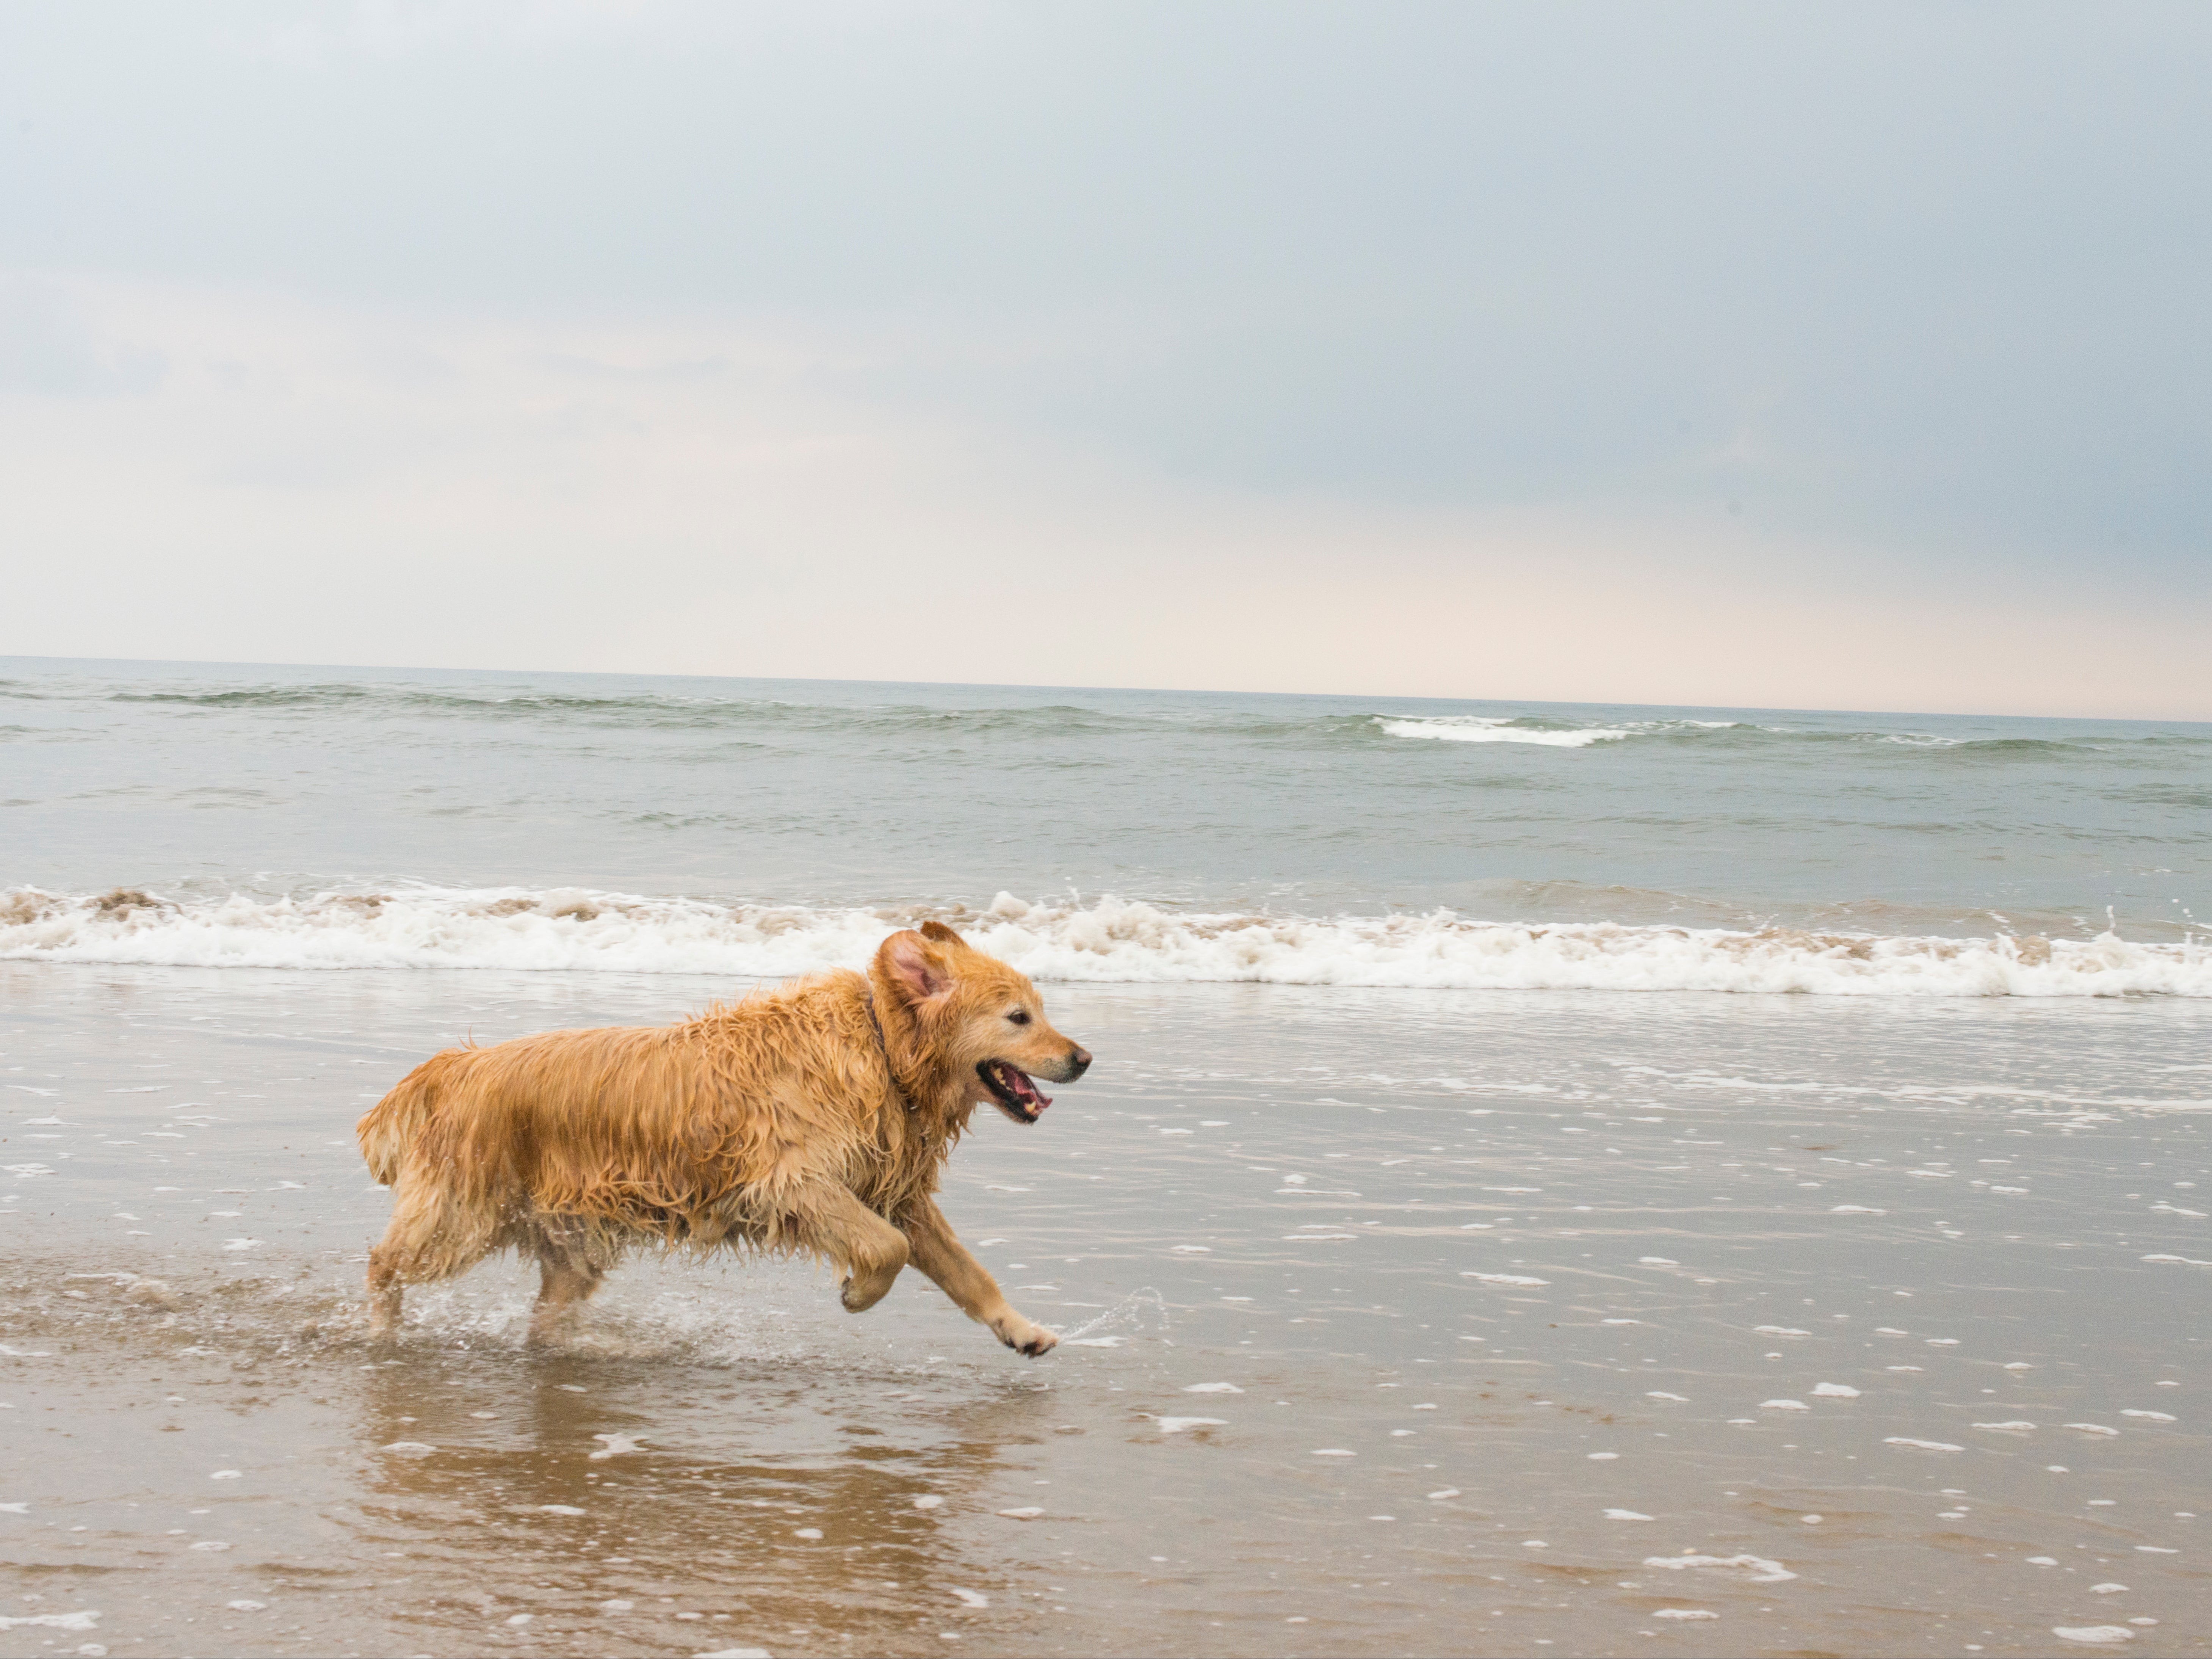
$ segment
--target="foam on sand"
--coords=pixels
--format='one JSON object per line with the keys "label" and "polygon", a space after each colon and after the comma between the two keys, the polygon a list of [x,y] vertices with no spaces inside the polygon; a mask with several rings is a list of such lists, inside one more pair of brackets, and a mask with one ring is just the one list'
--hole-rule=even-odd
{"label": "foam on sand", "polygon": [[1243,981],[1388,988],[1659,990],[1936,996],[2212,996],[2212,949],[2198,942],[2139,944],[2108,933],[2087,939],[1967,938],[1640,926],[1488,922],[1443,908],[1423,915],[1317,917],[1179,910],[1122,899],[1031,903],[1002,893],[988,909],[785,907],[568,889],[416,887],[269,896],[233,892],[212,896],[56,894],[24,887],[0,895],[0,959],[268,969],[479,968],[518,970],[685,973],[759,979],[865,963],[889,929],[943,915],[980,946],[1044,981],[1116,982]]}
{"label": "foam on sand", "polygon": [[41,1627],[75,1632],[82,1632],[94,1629],[100,1614],[98,1611],[82,1610],[66,1613],[19,1616],[0,1616],[0,1631],[25,1627]]}
{"label": "foam on sand", "polygon": [[1678,1571],[1692,1571],[1742,1579],[1746,1582],[1764,1584],[1793,1580],[1798,1576],[1777,1561],[1747,1553],[1725,1557],[1694,1553],[1671,1557],[1646,1557],[1644,1565]]}

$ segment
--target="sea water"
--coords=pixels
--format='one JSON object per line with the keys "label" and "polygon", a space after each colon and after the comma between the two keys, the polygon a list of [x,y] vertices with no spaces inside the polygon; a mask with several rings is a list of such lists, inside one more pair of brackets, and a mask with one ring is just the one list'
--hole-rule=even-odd
{"label": "sea water", "polygon": [[[2205,903],[2212,730],[2178,726],[817,684],[15,662],[0,678],[0,1651],[1520,1653],[2200,1651],[2207,1619],[2205,1315],[2212,1278],[2212,971],[2191,930]],[[1037,975],[1056,1022],[1100,1056],[1034,1130],[983,1120],[951,1164],[945,1207],[1018,1307],[1066,1338],[1042,1362],[1011,1356],[915,1275],[857,1319],[805,1265],[630,1263],[570,1346],[523,1349],[532,1273],[506,1261],[411,1297],[404,1340],[387,1352],[362,1340],[358,1274],[388,1205],[352,1147],[353,1117],[436,1046],[562,1025],[662,1020],[778,974],[860,959],[890,927],[934,914]]]}

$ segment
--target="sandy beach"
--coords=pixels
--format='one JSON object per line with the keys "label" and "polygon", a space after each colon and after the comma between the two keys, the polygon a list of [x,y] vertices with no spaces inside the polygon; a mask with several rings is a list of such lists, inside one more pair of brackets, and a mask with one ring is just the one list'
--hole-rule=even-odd
{"label": "sandy beach", "polygon": [[1390,1653],[2048,1652],[2053,1626],[2127,1628],[2137,1652],[2190,1651],[2208,1612],[2203,1374],[2203,1012],[2187,1004],[1951,1004],[1206,987],[1054,988],[1054,1016],[1109,1060],[1031,1131],[985,1123],[955,1157],[945,1206],[1024,1310],[1071,1339],[1039,1364],[1011,1357],[918,1279],[856,1319],[813,1269],[636,1261],[620,1271],[572,1348],[533,1354],[520,1343],[532,1283],[509,1262],[416,1297],[396,1352],[363,1341],[357,1277],[385,1204],[350,1146],[351,1119],[414,1055],[465,1035],[666,1017],[713,988],[669,976],[260,973],[15,964],[3,968],[7,1276],[0,1365],[9,1460],[0,1518],[16,1583],[4,1653],[614,1652]]}

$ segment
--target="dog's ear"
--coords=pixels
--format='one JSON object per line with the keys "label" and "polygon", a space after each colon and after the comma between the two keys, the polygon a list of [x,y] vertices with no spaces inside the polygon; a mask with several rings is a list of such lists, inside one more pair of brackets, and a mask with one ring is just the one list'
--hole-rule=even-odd
{"label": "dog's ear", "polygon": [[951,989],[953,977],[939,953],[920,934],[908,930],[890,935],[880,948],[879,957],[893,981],[904,994],[910,1005],[931,1003],[945,996]]}
{"label": "dog's ear", "polygon": [[933,919],[924,922],[920,930],[922,937],[936,943],[966,948],[964,939],[949,926]]}

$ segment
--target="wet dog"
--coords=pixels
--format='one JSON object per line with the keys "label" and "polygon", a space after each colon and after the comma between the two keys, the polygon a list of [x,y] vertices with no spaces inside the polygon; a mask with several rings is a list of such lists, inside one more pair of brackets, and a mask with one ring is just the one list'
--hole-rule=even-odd
{"label": "wet dog", "polygon": [[814,1255],[841,1272],[842,1305],[857,1313],[877,1303],[910,1262],[1011,1348],[1036,1357],[1058,1339],[1010,1307],[994,1279],[958,1240],[933,1198],[948,1154],[983,1101],[1030,1126],[1051,1103],[1031,1079],[1074,1082],[1092,1057],[1053,1028],[1029,979],[933,921],[886,939],[865,974],[842,970],[812,975],[670,1026],[561,1031],[441,1052],[414,1070],[362,1119],[356,1133],[371,1171],[394,1193],[393,1216],[368,1267],[372,1329],[385,1334],[398,1324],[404,1285],[453,1278],[495,1250],[515,1249],[539,1261],[543,1283],[531,1326],[533,1340],[556,1336],[623,1254],[642,1244],[705,1252],[726,1248]]}

